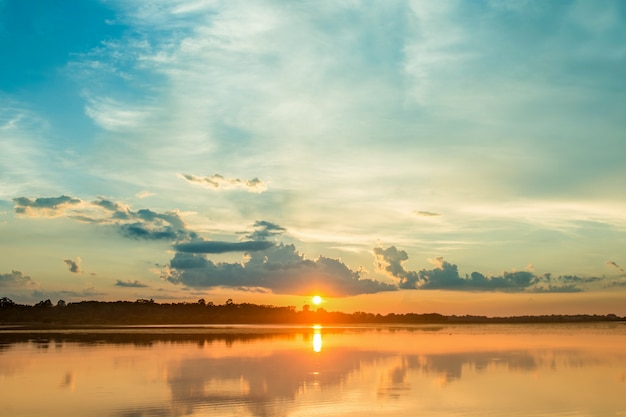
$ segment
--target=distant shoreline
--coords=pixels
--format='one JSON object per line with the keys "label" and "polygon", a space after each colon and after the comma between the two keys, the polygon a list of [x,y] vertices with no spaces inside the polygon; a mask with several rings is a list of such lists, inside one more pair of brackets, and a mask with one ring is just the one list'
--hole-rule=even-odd
{"label": "distant shoreline", "polygon": [[120,301],[111,302],[97,301],[84,301],[73,303],[60,302],[55,306],[48,299],[32,306],[15,303],[5,297],[0,300],[0,329],[12,327],[39,329],[70,329],[82,326],[198,326],[254,325],[299,326],[318,324],[323,325],[354,325],[461,324],[503,324],[625,322],[626,318],[613,314],[599,315],[595,314],[557,315],[530,315],[495,317],[472,315],[444,315],[436,313],[375,314],[362,312],[349,313],[325,311],[322,307],[312,311],[307,305],[301,311],[292,306],[259,305],[247,303],[237,304],[229,300],[224,305],[217,305],[200,300],[196,303],[157,303],[152,300]]}
{"label": "distant shoreline", "polygon": [[341,323],[319,324],[285,324],[281,323],[267,324],[243,323],[217,324],[197,324],[191,325],[179,324],[157,325],[144,324],[140,325],[105,324],[44,324],[38,323],[0,324],[0,337],[4,334],[23,333],[47,335],[56,333],[65,335],[90,333],[97,334],[124,334],[133,335],[138,333],[155,335],[159,334],[182,335],[208,334],[221,335],[225,334],[242,335],[267,334],[286,334],[302,331],[323,330],[327,332],[344,331],[348,330],[355,331],[376,328],[396,330],[437,331],[444,329],[448,326],[471,326],[492,325],[497,326],[518,325],[559,326],[576,325],[613,324],[626,326],[626,319],[622,320],[568,321],[551,322],[547,321],[525,322],[459,322],[437,323]]}

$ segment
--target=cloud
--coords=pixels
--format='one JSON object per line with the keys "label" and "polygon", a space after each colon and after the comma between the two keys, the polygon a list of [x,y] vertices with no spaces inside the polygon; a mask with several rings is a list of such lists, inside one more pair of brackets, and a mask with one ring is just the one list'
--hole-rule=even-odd
{"label": "cloud", "polygon": [[203,255],[196,253],[177,252],[164,273],[164,278],[173,283],[195,288],[221,287],[240,288],[259,288],[268,289],[277,294],[308,295],[317,292],[330,296],[346,296],[396,290],[395,286],[377,281],[361,278],[359,272],[352,270],[341,261],[320,256],[317,260],[307,260],[294,246],[281,244],[271,245],[268,249],[250,253],[244,262],[238,263],[213,262]]}
{"label": "cloud", "polygon": [[616,262],[612,261],[607,261],[606,264],[607,265],[616,269],[621,272],[624,272],[624,269],[617,264]]}
{"label": "cloud", "polygon": [[576,284],[577,283],[588,283],[603,280],[599,277],[581,277],[573,275],[564,275],[553,278],[552,274],[543,274],[543,278],[548,282],[555,282],[572,283]]}
{"label": "cloud", "polygon": [[238,188],[247,190],[248,192],[261,193],[267,190],[267,186],[260,178],[255,178],[248,180],[243,180],[235,178],[226,178],[221,175],[217,174],[210,176],[200,177],[188,174],[179,174],[180,177],[193,184],[198,184],[206,188],[213,190],[232,189],[236,189]]}
{"label": "cloud", "polygon": [[150,113],[151,109],[147,108],[143,109],[132,108],[111,98],[91,98],[88,105],[85,106],[85,114],[93,120],[95,124],[105,130],[116,132],[130,130],[138,126],[147,118]]}
{"label": "cloud", "polygon": [[262,241],[281,234],[286,231],[286,229],[276,224],[266,221],[256,221],[252,227],[256,229],[245,237],[256,241]]}
{"label": "cloud", "polygon": [[133,281],[127,280],[125,281],[117,280],[115,284],[113,285],[117,286],[129,288],[144,288],[148,287],[148,285],[140,282],[137,280]]}
{"label": "cloud", "polygon": [[212,241],[208,241],[201,239],[189,242],[176,244],[173,246],[178,252],[191,253],[200,253],[215,254],[231,252],[251,252],[265,250],[274,245],[273,243],[265,241],[254,241],[238,242],[234,243],[230,242]]}
{"label": "cloud", "polygon": [[133,211],[120,205],[119,203],[115,203],[102,199],[93,203],[113,212],[111,218],[114,222],[119,232],[126,237],[138,239],[153,240],[170,240],[182,239],[194,236],[196,235],[187,231],[184,223],[177,212],[172,212],[158,213],[148,209],[141,209],[137,211]]}
{"label": "cloud", "polygon": [[127,211],[127,207],[126,209],[122,204],[105,199],[101,197],[97,200],[91,203],[95,206],[101,207],[109,211],[118,212],[122,212]]}
{"label": "cloud", "polygon": [[79,300],[83,300],[87,298],[92,298],[106,296],[107,294],[103,292],[99,291],[92,287],[90,287],[79,291],[71,290],[49,291],[45,291],[37,290],[32,292],[32,298],[41,300],[48,299],[57,299],[70,298]]}
{"label": "cloud", "polygon": [[58,185],[51,182],[48,166],[53,159],[56,149],[50,149],[49,121],[38,112],[31,108],[27,102],[20,100],[17,95],[0,92],[0,144],[2,151],[0,155],[0,194],[1,198],[8,198],[16,195],[26,186],[53,187]]}
{"label": "cloud", "polygon": [[64,262],[68,267],[70,272],[74,273],[78,273],[82,272],[80,268],[80,258],[79,256],[75,262],[71,259],[65,259]]}
{"label": "cloud", "polygon": [[9,273],[0,274],[0,287],[22,287],[36,284],[31,278],[30,276],[25,275],[20,271],[13,270]]}
{"label": "cloud", "polygon": [[549,285],[545,287],[541,287],[541,286],[531,289],[530,292],[541,293],[571,293],[582,292],[582,289],[577,287],[572,284],[568,285],[560,285],[562,286]]}
{"label": "cloud", "polygon": [[155,194],[154,192],[144,191],[142,191],[138,193],[137,192],[136,196],[141,199],[146,198],[152,196],[156,195]]}
{"label": "cloud", "polygon": [[373,249],[375,257],[376,269],[398,280],[398,287],[402,289],[416,289],[427,290],[431,289],[469,291],[536,292],[579,292],[583,290],[582,285],[595,282],[602,279],[597,277],[581,277],[569,275],[554,277],[550,274],[538,275],[529,271],[522,271],[504,272],[498,276],[486,276],[479,272],[473,272],[469,275],[460,276],[457,265],[445,261],[443,257],[436,258],[430,261],[436,266],[432,269],[423,269],[419,271],[407,271],[402,264],[409,259],[406,251],[398,250],[394,245],[385,249],[378,247]]}
{"label": "cloud", "polygon": [[25,197],[18,197],[13,199],[15,204],[14,209],[15,213],[36,217],[56,217],[62,215],[65,210],[69,207],[79,205],[82,200],[63,195],[56,197],[42,197],[33,199]]}
{"label": "cloud", "polygon": [[404,289],[409,288],[416,288],[420,281],[419,274],[413,271],[406,271],[402,265],[404,261],[408,260],[408,255],[404,250],[399,250],[394,246],[384,249],[378,247],[374,248],[375,264],[378,270],[386,272],[391,276],[400,280],[399,287]]}
{"label": "cloud", "polygon": [[178,235],[171,227],[167,226],[160,228],[152,228],[143,224],[145,223],[139,223],[125,224],[118,225],[119,232],[126,237],[138,239],[155,240],[175,240]]}
{"label": "cloud", "polygon": [[417,215],[415,216],[426,217],[434,217],[443,216],[441,215],[443,214],[434,212],[426,211],[413,211],[413,214]]}
{"label": "cloud", "polygon": [[15,212],[25,214],[34,217],[57,217],[64,216],[81,222],[104,225],[115,227],[120,234],[128,238],[148,240],[166,240],[170,241],[187,239],[196,237],[195,233],[186,229],[186,225],[177,211],[172,211],[160,213],[147,209],[141,209],[134,211],[126,205],[100,197],[96,200],[91,202],[84,201],[80,199],[63,195],[59,197],[31,199],[26,197],[13,198]]}

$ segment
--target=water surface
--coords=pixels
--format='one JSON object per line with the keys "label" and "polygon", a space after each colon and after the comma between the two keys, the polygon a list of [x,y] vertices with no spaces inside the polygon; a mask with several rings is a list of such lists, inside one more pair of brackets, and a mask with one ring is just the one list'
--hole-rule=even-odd
{"label": "water surface", "polygon": [[166,327],[32,331],[0,330],[0,416],[260,416],[626,416],[626,323],[598,323],[557,325],[502,325],[311,327],[249,326]]}

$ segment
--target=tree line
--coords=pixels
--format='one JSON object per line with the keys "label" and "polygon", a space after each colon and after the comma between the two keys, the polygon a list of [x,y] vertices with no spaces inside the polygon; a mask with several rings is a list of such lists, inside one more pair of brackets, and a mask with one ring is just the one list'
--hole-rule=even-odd
{"label": "tree line", "polygon": [[626,321],[626,318],[614,314],[600,315],[581,314],[577,315],[534,315],[503,317],[493,317],[470,315],[459,316],[453,315],[448,316],[436,313],[377,314],[362,312],[348,313],[327,311],[322,308],[312,309],[308,304],[299,310],[292,306],[277,306],[246,303],[236,303],[231,299],[220,305],[200,299],[195,303],[186,302],[176,303],[158,303],[151,299],[138,299],[134,301],[94,301],[66,302],[60,299],[55,305],[49,300],[44,300],[32,305],[17,304],[7,297],[1,297],[0,302],[0,324],[61,325],[109,325],[222,324],[438,324],[465,323],[559,323],[613,321]]}

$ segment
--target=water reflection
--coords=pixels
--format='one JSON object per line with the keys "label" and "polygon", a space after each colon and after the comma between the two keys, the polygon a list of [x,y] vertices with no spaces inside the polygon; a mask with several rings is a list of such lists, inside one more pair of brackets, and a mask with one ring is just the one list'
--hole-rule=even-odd
{"label": "water reflection", "polygon": [[321,331],[322,327],[318,325],[314,325],[316,326],[313,326],[314,331],[313,340],[313,348],[314,352],[321,352],[323,343],[322,342],[322,336]]}
{"label": "water reflection", "polygon": [[206,404],[231,403],[244,404],[251,409],[253,415],[274,415],[268,411],[279,405],[284,409],[289,409],[299,393],[312,390],[320,390],[337,386],[352,372],[359,370],[363,366],[376,360],[380,356],[374,352],[361,352],[350,350],[339,350],[328,355],[314,356],[301,351],[284,351],[260,357],[202,358],[190,358],[169,364],[167,382],[170,387],[174,404]]}
{"label": "water reflection", "polygon": [[[275,331],[271,329],[225,329],[226,334],[180,333],[166,335],[148,332],[133,336],[125,334],[0,334],[0,342],[5,348],[0,351],[0,389],[5,394],[7,415],[82,415],[141,416],[223,415],[259,416],[387,414],[397,416],[430,415],[553,415],[557,414],[614,415],[626,411],[626,332],[623,328],[569,332],[502,328],[496,332],[450,329],[424,331],[412,329],[340,329],[315,327]],[[29,400],[36,391],[40,401]]]}

